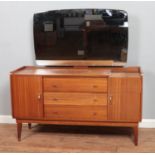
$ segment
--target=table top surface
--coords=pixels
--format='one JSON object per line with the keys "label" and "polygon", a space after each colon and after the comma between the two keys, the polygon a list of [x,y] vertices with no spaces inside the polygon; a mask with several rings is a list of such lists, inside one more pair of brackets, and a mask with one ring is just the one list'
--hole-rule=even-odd
{"label": "table top surface", "polygon": [[50,76],[104,76],[125,77],[136,77],[141,75],[141,72],[139,67],[130,67],[124,68],[116,67],[112,68],[108,67],[97,68],[93,67],[94,68],[88,68],[84,67],[82,68],[64,67],[41,67],[29,66],[25,66],[11,72],[11,74],[18,75],[33,75]]}

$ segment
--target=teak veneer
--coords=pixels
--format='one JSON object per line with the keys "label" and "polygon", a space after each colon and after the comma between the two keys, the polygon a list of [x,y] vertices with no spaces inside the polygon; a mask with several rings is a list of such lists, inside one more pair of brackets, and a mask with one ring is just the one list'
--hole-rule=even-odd
{"label": "teak veneer", "polygon": [[31,128],[31,123],[53,124],[76,125],[105,126],[118,126],[131,127],[133,128],[135,145],[138,145],[138,124],[141,120],[142,106],[142,79],[143,79],[141,71],[139,67],[128,67],[124,68],[118,67],[92,67],[88,68],[60,67],[41,67],[25,66],[27,67],[22,67],[12,72],[10,76],[11,82],[12,110],[13,118],[15,118],[17,123],[18,140],[22,139],[21,138],[22,123],[28,123],[28,127]]}

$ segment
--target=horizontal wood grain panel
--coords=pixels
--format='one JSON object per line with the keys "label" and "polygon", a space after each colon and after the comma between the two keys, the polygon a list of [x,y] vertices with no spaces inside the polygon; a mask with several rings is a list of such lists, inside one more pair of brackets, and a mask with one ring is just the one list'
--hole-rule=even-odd
{"label": "horizontal wood grain panel", "polygon": [[107,94],[101,93],[76,93],[64,92],[66,93],[58,92],[45,92],[44,95],[44,104],[57,105],[107,105]]}
{"label": "horizontal wood grain panel", "polygon": [[100,68],[92,67],[86,67],[80,66],[74,67],[76,66],[64,67],[66,66],[60,67],[53,67],[35,66],[23,66],[11,72],[11,74],[22,75],[37,75],[50,76],[48,75],[55,76],[69,76],[67,75],[76,76],[78,75],[83,76],[90,76],[94,77],[99,76],[105,76],[104,73],[108,71],[110,74],[110,72],[114,73],[123,72],[127,74],[128,76],[128,73],[138,73],[139,75],[141,74],[141,70],[140,67],[98,67]]}
{"label": "horizontal wood grain panel", "polygon": [[123,121],[118,122],[106,121],[107,120],[103,121],[73,121],[75,120],[69,121],[54,120],[50,120],[46,118],[42,120],[40,119],[41,120],[27,119],[17,119],[16,122],[19,123],[31,123],[46,124],[64,125],[73,125],[84,126],[82,125],[87,126],[113,126],[113,127],[115,126],[122,127],[120,126],[125,127],[133,127],[137,126],[138,122],[125,122],[127,121],[123,122]]}
{"label": "horizontal wood grain panel", "polygon": [[54,120],[66,120],[83,121],[102,121],[107,120],[107,106],[74,106],[69,106],[51,105],[44,105],[45,111],[45,119]]}
{"label": "horizontal wood grain panel", "polygon": [[69,92],[67,91],[76,92],[107,92],[107,78],[57,78],[45,77],[44,80],[44,91],[48,92],[53,91],[58,91]]}

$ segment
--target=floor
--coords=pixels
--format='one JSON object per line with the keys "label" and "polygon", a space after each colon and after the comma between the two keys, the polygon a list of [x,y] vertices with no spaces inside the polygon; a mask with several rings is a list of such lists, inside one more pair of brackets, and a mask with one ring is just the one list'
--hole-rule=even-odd
{"label": "floor", "polygon": [[116,128],[108,127],[95,127],[73,126],[65,126],[47,125],[43,125],[33,124],[32,129],[28,129],[27,124],[24,124],[23,127],[21,142],[17,142],[16,131],[16,125],[12,124],[0,124],[0,152],[155,152],[155,129],[139,129],[139,145],[135,146],[133,142],[132,131],[130,128],[122,128],[114,127]]}

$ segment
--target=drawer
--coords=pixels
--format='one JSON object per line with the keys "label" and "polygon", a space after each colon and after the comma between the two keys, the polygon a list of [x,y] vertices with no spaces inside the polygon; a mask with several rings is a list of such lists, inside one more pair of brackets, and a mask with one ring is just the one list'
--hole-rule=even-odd
{"label": "drawer", "polygon": [[80,121],[102,121],[107,120],[107,106],[90,106],[84,105],[86,106],[76,105],[69,105],[65,106],[57,105],[52,105],[48,104],[44,106],[45,118],[47,120],[57,120]]}
{"label": "drawer", "polygon": [[101,93],[76,93],[62,92],[64,93],[60,92],[45,92],[44,95],[44,104],[53,105],[107,105],[107,94]]}
{"label": "drawer", "polygon": [[107,92],[107,78],[61,78],[45,77],[44,80],[44,91],[47,92],[65,92]]}

